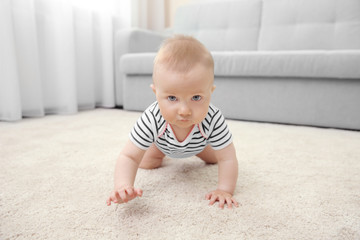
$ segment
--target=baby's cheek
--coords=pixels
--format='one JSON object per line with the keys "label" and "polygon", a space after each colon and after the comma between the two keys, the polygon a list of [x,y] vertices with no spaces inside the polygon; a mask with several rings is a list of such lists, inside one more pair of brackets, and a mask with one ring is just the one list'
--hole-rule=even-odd
{"label": "baby's cheek", "polygon": [[200,122],[201,121],[207,116],[208,111],[208,107],[203,107],[196,109],[195,114],[196,112],[197,118]]}

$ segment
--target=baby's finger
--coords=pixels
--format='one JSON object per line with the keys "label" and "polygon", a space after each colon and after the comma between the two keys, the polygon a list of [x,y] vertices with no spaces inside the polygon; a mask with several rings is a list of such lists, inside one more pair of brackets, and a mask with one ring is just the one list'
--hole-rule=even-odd
{"label": "baby's finger", "polygon": [[120,202],[118,201],[121,201],[119,197],[117,196],[117,192],[115,191],[113,191],[110,195],[108,199],[107,200],[107,205],[110,206],[111,204],[111,202],[118,203]]}
{"label": "baby's finger", "polygon": [[126,191],[127,195],[131,196],[129,197],[134,197],[134,192],[133,188],[129,187],[130,188],[126,188],[125,193]]}
{"label": "baby's finger", "polygon": [[120,203],[124,202],[122,201],[118,191],[114,191],[112,195],[111,196],[113,202],[116,203]]}
{"label": "baby's finger", "polygon": [[216,201],[218,197],[216,195],[212,195],[210,199],[209,205],[213,205]]}
{"label": "baby's finger", "polygon": [[144,192],[140,189],[134,189],[134,190],[136,194],[136,195],[141,197],[143,193]]}
{"label": "baby's finger", "polygon": [[220,196],[219,199],[219,206],[222,210],[224,208],[225,202],[225,198],[222,196]]}
{"label": "baby's finger", "polygon": [[128,200],[127,195],[125,190],[120,190],[122,191],[118,191],[119,196],[121,200],[125,203],[129,201]]}
{"label": "baby's finger", "polygon": [[226,203],[229,209],[233,208],[232,207],[232,202],[233,202],[231,198],[229,197],[226,198]]}
{"label": "baby's finger", "polygon": [[111,204],[111,198],[109,197],[106,201],[107,206],[110,206]]}
{"label": "baby's finger", "polygon": [[239,207],[239,205],[237,201],[233,198],[231,198],[232,201],[236,207]]}
{"label": "baby's finger", "polygon": [[209,194],[206,194],[205,198],[206,200],[210,200],[210,199],[212,195],[212,193],[207,193]]}

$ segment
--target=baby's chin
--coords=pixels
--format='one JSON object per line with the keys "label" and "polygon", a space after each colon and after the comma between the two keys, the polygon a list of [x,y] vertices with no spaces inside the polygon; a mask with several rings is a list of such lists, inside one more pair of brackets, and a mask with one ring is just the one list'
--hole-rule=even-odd
{"label": "baby's chin", "polygon": [[179,120],[173,125],[175,125],[180,128],[188,128],[193,126],[194,124],[192,121],[188,120]]}

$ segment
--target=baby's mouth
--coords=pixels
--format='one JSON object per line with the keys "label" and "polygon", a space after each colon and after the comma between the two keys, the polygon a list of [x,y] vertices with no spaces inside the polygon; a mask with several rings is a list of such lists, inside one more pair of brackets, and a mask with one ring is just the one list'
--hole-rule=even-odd
{"label": "baby's mouth", "polygon": [[181,122],[187,122],[191,120],[188,119],[180,119]]}

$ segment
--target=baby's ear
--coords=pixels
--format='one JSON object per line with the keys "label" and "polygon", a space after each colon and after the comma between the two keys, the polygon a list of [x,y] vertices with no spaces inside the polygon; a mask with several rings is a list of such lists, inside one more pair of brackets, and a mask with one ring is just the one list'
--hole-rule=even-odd
{"label": "baby's ear", "polygon": [[150,86],[154,93],[156,94],[156,89],[154,84],[151,84]]}
{"label": "baby's ear", "polygon": [[216,85],[213,85],[211,91],[212,94],[216,88]]}

